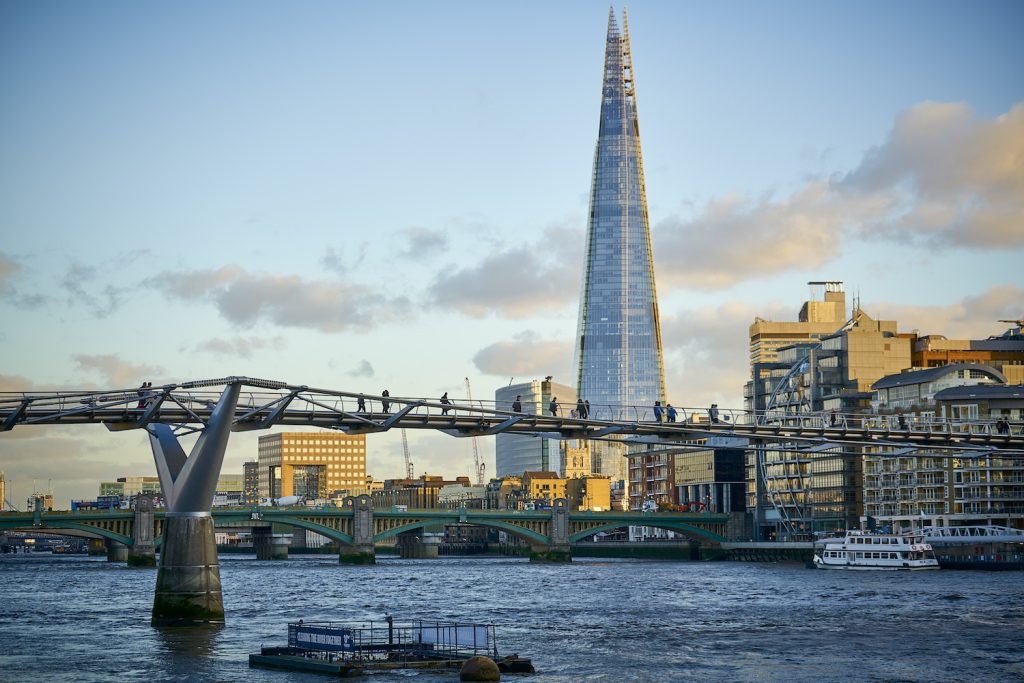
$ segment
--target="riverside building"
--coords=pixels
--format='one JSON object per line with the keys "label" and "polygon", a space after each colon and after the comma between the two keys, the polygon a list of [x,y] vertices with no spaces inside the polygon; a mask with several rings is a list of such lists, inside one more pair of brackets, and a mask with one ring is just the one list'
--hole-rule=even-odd
{"label": "riverside building", "polygon": [[336,432],[312,431],[308,432],[283,432],[259,437],[258,447],[258,484],[260,498],[277,498],[294,495],[309,500],[327,498],[333,491],[364,486],[366,481],[366,435],[350,435]]}
{"label": "riverside building", "polygon": [[[898,527],[932,525],[945,527],[994,525],[1024,528],[1024,461],[1003,456],[997,451],[961,457],[922,452],[900,457],[882,457],[867,450],[864,457],[864,514]],[[990,365],[954,363],[949,365],[905,372],[883,378],[875,383],[874,409],[878,423],[893,429],[924,430],[946,418],[992,424],[998,420],[1006,420],[1018,429],[1024,422],[1024,385],[1006,385],[1004,374]]]}
{"label": "riverside building", "polygon": [[[633,411],[648,408],[656,401],[666,404],[664,366],[637,111],[636,89],[626,12],[620,30],[613,11],[609,13],[598,137],[595,149],[583,278],[574,355],[578,396],[591,403],[591,416],[597,419],[637,419]],[[622,482],[629,480],[625,446],[616,442],[591,442],[591,459],[594,472]]]}

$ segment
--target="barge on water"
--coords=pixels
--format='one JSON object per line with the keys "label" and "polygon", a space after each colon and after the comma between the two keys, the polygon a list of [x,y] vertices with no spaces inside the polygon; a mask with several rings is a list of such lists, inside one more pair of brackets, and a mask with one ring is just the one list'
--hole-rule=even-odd
{"label": "barge on water", "polygon": [[389,616],[385,621],[350,624],[335,622],[297,622],[288,624],[288,646],[262,647],[260,654],[249,654],[249,667],[256,667],[327,674],[337,677],[357,676],[370,671],[410,669],[460,669],[470,658],[483,657],[492,659],[501,673],[534,673],[531,660],[516,655],[498,656],[494,625],[431,621],[396,622]]}

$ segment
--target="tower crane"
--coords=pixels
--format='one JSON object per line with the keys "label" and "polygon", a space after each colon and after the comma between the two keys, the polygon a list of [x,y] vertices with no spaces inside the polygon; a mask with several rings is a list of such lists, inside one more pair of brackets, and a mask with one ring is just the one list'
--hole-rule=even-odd
{"label": "tower crane", "polygon": [[406,478],[410,480],[414,478],[414,470],[412,461],[411,461],[406,429],[401,429],[402,440]]}
{"label": "tower crane", "polygon": [[[474,473],[477,485],[481,487],[484,483],[485,463],[482,463],[480,459],[477,441],[477,437],[471,437],[474,456]],[[472,403],[472,397],[469,377],[465,377],[465,382],[467,393],[467,400]]]}

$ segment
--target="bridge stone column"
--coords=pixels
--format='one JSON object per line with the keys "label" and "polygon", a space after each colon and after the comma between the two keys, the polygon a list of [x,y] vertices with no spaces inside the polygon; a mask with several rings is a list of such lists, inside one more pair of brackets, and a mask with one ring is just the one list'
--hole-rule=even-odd
{"label": "bridge stone column", "polygon": [[531,547],[530,562],[566,563],[572,561],[569,541],[568,502],[564,497],[553,501],[551,513],[551,521],[549,527],[549,541],[547,545],[541,546],[536,545]]}
{"label": "bridge stone column", "polygon": [[343,504],[346,508],[351,508],[353,512],[352,534],[353,542],[349,545],[342,544],[339,553],[339,563],[352,565],[375,564],[373,509],[370,496],[364,494],[357,497],[348,497],[344,499]]}
{"label": "bridge stone column", "polygon": [[291,538],[291,534],[275,534],[271,526],[255,527],[252,530],[253,544],[257,560],[282,560],[288,558],[288,548]]}
{"label": "bridge stone column", "polygon": [[444,537],[444,533],[430,533],[423,530],[406,532],[399,535],[397,539],[400,559],[435,559],[439,557],[439,546]]}
{"label": "bridge stone column", "polygon": [[154,531],[154,521],[153,502],[151,497],[140,495],[136,499],[135,515],[133,529],[133,544],[127,555],[127,563],[129,567],[155,567],[156,561]]}
{"label": "bridge stone column", "polygon": [[158,423],[150,425],[150,441],[167,509],[163,529],[163,539],[151,621],[154,626],[199,626],[224,623],[224,610],[213,519],[211,513],[212,503],[240,391],[240,382],[234,382],[226,386],[200,437],[187,458],[170,425]]}
{"label": "bridge stone column", "polygon": [[126,562],[128,559],[128,547],[120,542],[108,539],[105,541],[107,561],[110,562]]}

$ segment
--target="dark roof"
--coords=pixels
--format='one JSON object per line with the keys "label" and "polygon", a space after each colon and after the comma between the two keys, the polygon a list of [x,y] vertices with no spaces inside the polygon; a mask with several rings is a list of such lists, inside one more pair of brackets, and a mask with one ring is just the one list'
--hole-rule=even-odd
{"label": "dark roof", "polygon": [[1002,400],[1012,399],[1024,401],[1024,385],[973,385],[952,387],[937,392],[934,396],[934,400],[938,401],[959,400],[963,399]]}
{"label": "dark roof", "polygon": [[964,369],[970,369],[984,371],[1001,383],[1007,382],[1005,376],[997,369],[988,365],[973,363],[954,363],[952,364],[919,370],[915,370],[886,376],[878,380],[871,387],[876,390],[923,383],[934,381],[948,374]]}

